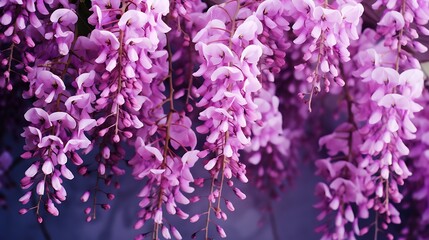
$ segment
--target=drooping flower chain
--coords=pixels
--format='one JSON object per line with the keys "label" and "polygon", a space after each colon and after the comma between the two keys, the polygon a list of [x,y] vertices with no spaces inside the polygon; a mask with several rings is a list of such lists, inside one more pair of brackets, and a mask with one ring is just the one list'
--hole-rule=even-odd
{"label": "drooping flower chain", "polygon": [[[209,206],[204,230],[207,238],[211,211],[215,213],[218,218],[226,219],[226,215],[220,207],[224,182],[228,181],[229,185],[240,199],[244,199],[245,195],[237,188],[233,187],[233,183],[230,179],[234,176],[238,178],[243,182],[248,182],[245,173],[245,165],[239,161],[239,151],[250,143],[249,128],[259,116],[257,106],[254,102],[252,94],[261,88],[261,84],[257,78],[260,73],[256,66],[262,54],[262,45],[256,37],[262,33],[262,25],[258,18],[248,10],[245,2],[237,1],[233,1],[220,5],[214,6],[207,11],[207,25],[199,31],[193,39],[197,51],[201,57],[201,64],[199,70],[193,76],[204,76],[204,82],[197,92],[201,98],[196,106],[206,108],[200,112],[200,119],[205,123],[197,128],[198,133],[209,134],[206,139],[205,148],[215,154],[204,166],[211,174],[211,190],[208,198]],[[218,224],[216,228],[221,237],[226,237],[225,232]],[[231,202],[227,200],[226,205],[231,210]],[[191,221],[196,221],[196,218],[191,218]]]}
{"label": "drooping flower chain", "polygon": [[[405,35],[404,28],[405,22],[401,14],[397,14],[387,11],[379,24],[379,31],[383,36],[367,29],[362,35],[366,37],[361,42],[360,49],[355,61],[360,69],[354,73],[358,77],[355,83],[356,91],[355,102],[349,104],[356,105],[356,116],[357,122],[366,121],[362,126],[349,126],[349,139],[341,135],[332,135],[336,141],[343,141],[345,146],[352,141],[359,142],[358,154],[351,153],[353,157],[345,161],[336,161],[335,166],[330,159],[319,161],[319,170],[327,169],[329,173],[327,179],[332,181],[331,186],[320,185],[325,199],[332,199],[328,202],[330,210],[338,211],[335,224],[335,235],[324,235],[328,237],[340,238],[344,236],[352,237],[368,232],[368,227],[360,229],[355,217],[368,218],[367,209],[373,209],[377,212],[375,222],[374,234],[378,236],[380,229],[386,230],[391,222],[398,224],[401,222],[398,211],[393,203],[400,203],[403,197],[398,188],[411,173],[401,157],[409,155],[409,150],[403,141],[415,138],[416,128],[411,120],[416,112],[421,111],[421,106],[414,101],[421,95],[423,84],[423,74],[413,58],[402,50],[402,46],[411,42]],[[333,168],[342,162],[360,170],[347,171],[347,178],[355,187],[350,187],[360,194],[359,200],[356,198],[348,199],[331,196],[332,189],[338,192],[338,183],[335,188],[333,179],[339,176],[344,177],[344,170]],[[343,208],[345,204],[358,204],[359,212],[354,212],[351,207]],[[346,233],[344,225],[348,222],[352,222],[354,230]],[[404,14],[407,5],[404,1],[401,7]],[[382,39],[382,42],[377,44],[373,39]],[[350,172],[360,173],[351,178]],[[393,21],[392,14],[398,19]],[[400,69],[409,69],[400,73]],[[387,234],[388,238],[392,238],[392,234]],[[335,156],[338,150],[330,155]],[[357,135],[356,127],[360,128]]]}

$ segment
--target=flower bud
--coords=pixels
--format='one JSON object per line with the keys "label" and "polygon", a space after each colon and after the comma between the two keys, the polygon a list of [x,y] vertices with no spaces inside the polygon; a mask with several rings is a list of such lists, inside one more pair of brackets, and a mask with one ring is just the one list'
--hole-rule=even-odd
{"label": "flower bud", "polygon": [[84,193],[81,198],[82,203],[83,202],[87,202],[90,196],[90,192],[88,191],[84,192]]}

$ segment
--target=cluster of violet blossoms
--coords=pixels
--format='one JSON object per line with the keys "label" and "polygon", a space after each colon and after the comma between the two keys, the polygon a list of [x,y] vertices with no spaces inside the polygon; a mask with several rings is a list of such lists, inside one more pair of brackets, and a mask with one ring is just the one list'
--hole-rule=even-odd
{"label": "cluster of violet blossoms", "polygon": [[[298,160],[314,163],[316,174],[323,179],[315,187],[320,225],[316,230],[323,239],[354,239],[365,235],[424,239],[428,238],[429,206],[428,136],[426,130],[429,98],[420,64],[427,54],[428,47],[422,42],[422,35],[429,35],[429,2],[425,0],[379,0],[375,1],[337,0],[231,0],[227,1],[179,0],[102,0],[80,1],[44,0],[2,0],[0,5],[0,123],[9,130],[0,133],[0,191],[9,185],[9,173],[15,165],[26,164],[20,184],[25,193],[18,200],[26,206],[18,211],[22,214],[34,211],[38,222],[43,223],[47,213],[58,217],[63,202],[70,198],[64,182],[84,179],[96,184],[79,195],[85,206],[86,221],[96,221],[99,208],[108,210],[121,183],[121,176],[130,172],[138,189],[139,207],[133,227],[140,232],[135,239],[207,239],[227,237],[223,222],[239,203],[228,192],[243,200],[249,196],[240,189],[243,183],[250,183],[267,196],[265,206],[271,206],[272,199],[281,200],[282,191],[288,188],[298,170]],[[21,156],[13,156],[7,138],[23,127],[24,144]],[[194,235],[185,236],[173,218],[193,223]],[[391,229],[394,223],[402,229],[396,236]],[[185,206],[204,205],[203,212]],[[418,212],[403,218],[401,211]],[[8,203],[0,192],[0,206]],[[19,110],[12,112],[6,109],[16,105]]]}

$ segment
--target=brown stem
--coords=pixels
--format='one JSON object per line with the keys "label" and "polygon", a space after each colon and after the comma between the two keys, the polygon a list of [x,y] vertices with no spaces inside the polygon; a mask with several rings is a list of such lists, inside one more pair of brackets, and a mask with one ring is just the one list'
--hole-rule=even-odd
{"label": "brown stem", "polygon": [[[38,224],[43,235],[45,239],[46,240],[51,240],[52,238],[48,230],[44,221],[42,221],[42,222]],[[34,205],[36,200],[33,197],[32,196],[31,200]],[[40,202],[40,196],[38,201],[39,203],[37,204],[38,206]],[[37,214],[36,214],[37,216],[39,215]]]}
{"label": "brown stem", "polygon": [[[211,186],[210,195],[213,194],[214,189],[214,185],[215,179],[219,177],[219,174],[221,174],[220,178],[221,178],[219,190],[219,195],[217,201],[217,205],[216,212],[219,213],[220,211],[220,202],[221,198],[224,179],[224,172],[226,164],[226,157],[223,151],[222,152],[223,156],[222,158],[221,169],[220,173],[218,170],[212,177],[212,181]],[[238,13],[240,9],[240,4],[238,0],[236,0],[237,2],[237,7],[233,17],[229,15],[229,14],[226,10],[226,9],[221,6],[219,6],[219,8],[225,11],[229,17],[231,21],[231,25],[230,36],[228,40],[229,42],[229,48],[232,49],[232,41],[231,39],[236,29],[235,28],[236,20]],[[209,226],[211,209],[212,207],[212,203],[209,198],[209,202],[207,214],[205,232],[205,240],[208,240]],[[223,147],[227,144],[227,143],[229,136],[229,132],[227,131],[223,140],[222,148]],[[231,63],[228,63],[229,66],[231,66]],[[219,153],[216,154],[220,154],[220,151]]]}
{"label": "brown stem", "polygon": [[[316,66],[314,73],[314,78],[312,84],[310,95],[308,103],[308,108],[309,112],[312,112],[312,108],[311,106],[315,88],[316,83],[319,79],[319,75],[318,71],[320,66],[322,55],[323,57],[324,47],[325,35],[324,31],[321,33],[319,45],[319,51]],[[320,92],[320,89],[319,90]]]}
{"label": "brown stem", "polygon": [[11,65],[13,58],[13,54],[15,45],[13,42],[10,47],[10,52],[8,66],[9,77],[7,78],[7,82],[10,82],[10,75],[11,69]]}
{"label": "brown stem", "polygon": [[[119,73],[118,80],[118,86],[116,94],[116,98],[121,92],[122,88],[122,63],[123,47],[124,33],[121,29],[120,31],[119,40],[120,45],[119,48],[118,66],[119,68],[118,75]],[[119,121],[120,110],[120,106],[119,103],[116,103],[116,111],[115,130],[115,135],[118,135]]]}
{"label": "brown stem", "polygon": [[[225,166],[226,168],[227,159],[225,155],[225,153],[223,153],[222,160],[221,173],[220,171],[221,176],[219,177],[221,177],[219,190],[219,194],[218,199],[216,212],[219,213],[220,211],[220,205],[222,193],[225,174],[224,175]],[[229,132],[226,132],[225,135],[224,142],[223,146],[225,146],[227,144],[229,137]]]}
{"label": "brown stem", "polygon": [[[206,222],[204,230],[205,230],[205,240],[209,240],[209,236],[208,238],[209,232],[210,215],[211,214],[212,204],[211,200],[209,200],[207,215]],[[210,195],[212,193],[213,193],[215,181],[215,179],[213,176],[211,183]]]}
{"label": "brown stem", "polygon": [[[164,146],[163,153],[163,160],[161,164],[161,169],[167,169],[167,158],[169,150],[170,141],[171,141],[170,131],[172,118],[172,114],[175,112],[173,99],[174,95],[174,91],[172,71],[173,71],[172,62],[172,56],[171,45],[170,47],[168,36],[167,37],[167,47],[168,53],[169,71],[168,75],[169,83],[169,96],[168,100],[170,107],[169,111],[167,115],[166,129],[166,133]],[[162,199],[164,195],[164,189],[161,187],[158,194],[158,199],[157,210],[161,209],[163,200]],[[159,234],[159,230],[160,224],[155,223],[153,233],[153,239],[158,240]],[[164,174],[161,177],[161,184],[164,179]]]}

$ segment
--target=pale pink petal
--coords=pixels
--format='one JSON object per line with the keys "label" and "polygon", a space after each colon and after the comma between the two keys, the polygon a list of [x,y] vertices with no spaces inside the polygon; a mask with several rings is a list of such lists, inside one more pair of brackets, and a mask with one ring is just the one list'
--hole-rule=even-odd
{"label": "pale pink petal", "polygon": [[146,13],[143,12],[138,10],[130,9],[123,14],[119,20],[118,25],[121,30],[124,30],[129,27],[136,28],[141,28],[148,22],[148,18]]}
{"label": "pale pink petal", "polygon": [[57,191],[61,189],[62,187],[60,180],[60,178],[58,176],[54,175],[53,175],[51,179],[52,187]]}
{"label": "pale pink petal", "polygon": [[165,225],[163,226],[161,231],[164,238],[167,239],[171,239],[170,231],[168,229]]}
{"label": "pale pink petal", "polygon": [[261,89],[262,87],[261,83],[260,82],[257,78],[252,76],[251,78],[250,76],[245,80],[243,89],[247,92],[255,92]]}
{"label": "pale pink petal", "polygon": [[391,119],[390,117],[387,124],[387,128],[391,133],[392,131],[392,133],[397,131],[399,130],[399,126],[395,118],[391,117]]}
{"label": "pale pink petal", "polygon": [[30,200],[30,196],[31,198],[32,192],[30,191],[26,193],[20,198],[19,197],[19,202],[23,203],[21,204],[27,204]]}
{"label": "pale pink petal", "polygon": [[63,8],[62,9],[58,9],[53,12],[50,17],[50,21],[54,23],[58,23],[65,26],[71,25],[76,23],[78,19],[77,15],[71,9],[67,9]]}
{"label": "pale pink petal", "polygon": [[[73,117],[68,114],[69,113],[61,112],[54,112],[49,115],[49,119],[52,123],[57,122],[58,122],[58,124],[62,125],[70,129],[75,129],[76,125],[76,122]],[[59,123],[60,122],[62,123]]]}
{"label": "pale pink petal", "polygon": [[75,177],[74,176],[70,170],[64,165],[62,165],[61,168],[61,173],[66,179],[71,180]]}
{"label": "pale pink petal", "polygon": [[338,198],[339,197],[336,197],[330,202],[329,207],[333,210],[337,210],[340,204],[340,202]]}
{"label": "pale pink petal", "polygon": [[399,75],[400,82],[405,83],[407,83],[411,88],[411,90],[410,97],[415,98],[417,98],[421,96],[423,89],[424,83],[423,85],[424,76],[423,72],[419,69],[410,69],[401,73],[400,77]]}
{"label": "pale pink petal", "polygon": [[262,55],[263,52],[261,47],[258,45],[250,45],[246,47],[241,54],[240,62],[241,61],[247,61],[245,62],[256,64],[259,60]]}
{"label": "pale pink petal", "polygon": [[42,168],[43,173],[46,175],[48,175],[52,173],[54,169],[54,167],[51,161],[49,160],[48,160],[44,162]]}
{"label": "pale pink petal", "polygon": [[217,158],[214,158],[210,160],[205,164],[204,168],[209,171],[212,169],[213,169],[213,168],[217,162]]}
{"label": "pale pink petal", "polygon": [[370,117],[368,122],[370,123],[368,124],[374,124],[378,123],[381,119],[382,117],[382,113],[380,111],[376,111],[372,113]]}
{"label": "pale pink petal", "polygon": [[344,21],[351,23],[355,23],[359,21],[364,11],[362,4],[358,4],[351,2],[352,3],[345,4],[341,7],[341,11],[343,18],[344,16]]}
{"label": "pale pink petal", "polygon": [[379,22],[378,25],[388,27],[395,26],[395,30],[399,30],[405,27],[405,22],[402,14],[396,11],[391,10],[386,13]]}
{"label": "pale pink petal", "polygon": [[154,222],[158,224],[162,224],[163,218],[162,210],[158,210],[155,212],[154,221]]}
{"label": "pale pink petal", "polygon": [[36,187],[36,193],[39,195],[44,195],[45,189],[45,181],[43,180],[39,182]]}
{"label": "pale pink petal", "polygon": [[171,226],[171,230],[170,228],[172,234],[177,240],[181,240],[182,238],[182,237],[178,230],[173,226]]}
{"label": "pale pink petal", "polygon": [[232,146],[228,144],[226,145],[225,146],[224,151],[224,155],[227,157],[232,157],[233,153],[233,151],[231,147]]}
{"label": "pale pink petal", "polygon": [[146,146],[144,147],[146,151],[150,152],[150,153],[154,155],[157,160],[162,161],[163,159],[163,157],[161,153],[157,148],[149,146]]}
{"label": "pale pink petal", "polygon": [[60,215],[59,214],[59,213],[58,209],[57,209],[52,201],[52,200],[49,199],[48,202],[47,207],[47,211],[53,215],[56,216]]}
{"label": "pale pink petal", "polygon": [[150,173],[151,172],[156,175],[159,175],[165,172],[165,169],[150,169]]}
{"label": "pale pink petal", "polygon": [[187,164],[190,167],[194,166],[194,165],[199,158],[198,156],[199,150],[191,150],[193,151],[188,151],[183,155],[181,159],[183,164]]}
{"label": "pale pink petal", "polygon": [[25,171],[25,175],[30,178],[34,177],[37,174],[38,170],[38,166],[39,168],[38,164],[33,164]]}
{"label": "pale pink petal", "polygon": [[404,143],[401,139],[398,139],[396,145],[399,152],[400,153],[405,156],[409,154],[410,150],[409,149]]}

